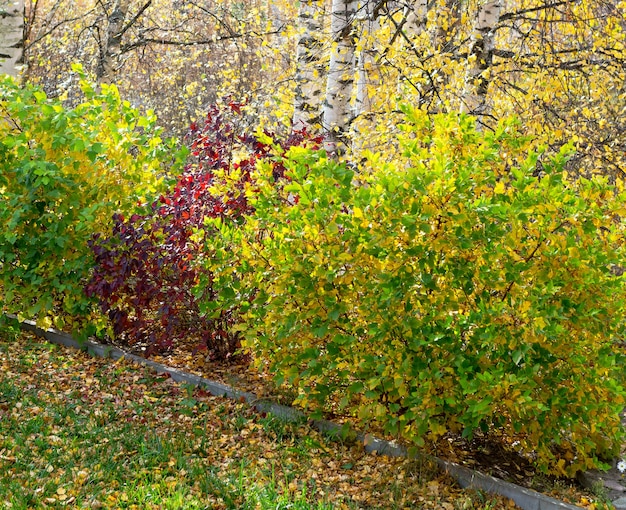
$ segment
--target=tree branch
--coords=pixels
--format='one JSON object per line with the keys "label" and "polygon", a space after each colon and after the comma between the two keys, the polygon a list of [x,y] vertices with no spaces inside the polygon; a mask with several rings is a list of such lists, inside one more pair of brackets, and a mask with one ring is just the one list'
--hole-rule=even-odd
{"label": "tree branch", "polygon": [[40,35],[26,46],[24,50],[25,51],[29,50],[30,48],[38,43],[62,26],[79,20],[85,18],[95,11],[93,9],[88,12],[80,16],[68,19],[63,20],[59,22],[51,28],[44,33]]}
{"label": "tree branch", "polygon": [[517,11],[506,13],[500,16],[499,20],[500,22],[505,21],[509,19],[513,19],[519,16],[534,12],[538,12],[544,10],[558,7],[569,4],[569,0],[562,0],[549,4],[545,4],[541,6],[531,7]]}
{"label": "tree branch", "polygon": [[225,23],[223,19],[219,18],[216,14],[212,12],[207,8],[202,6],[195,2],[189,2],[194,6],[212,18],[217,22],[218,26],[223,26],[226,30],[230,36],[235,36],[236,32],[232,28],[231,26]]}
{"label": "tree branch", "polygon": [[220,42],[248,37],[252,36],[257,37],[261,37],[278,34],[282,32],[284,28],[284,25],[279,28],[272,31],[261,33],[254,32],[246,33],[237,33],[233,35],[215,37],[215,38],[190,41],[184,41],[161,38],[140,38],[133,42],[122,46],[120,49],[120,53],[125,53],[133,50],[137,48],[152,44],[170,46],[179,46],[183,47],[194,46],[208,46]]}
{"label": "tree branch", "polygon": [[131,28],[135,24],[138,19],[152,3],[152,0],[148,0],[139,10],[135,15],[120,31],[116,36],[117,38],[121,38],[127,30]]}

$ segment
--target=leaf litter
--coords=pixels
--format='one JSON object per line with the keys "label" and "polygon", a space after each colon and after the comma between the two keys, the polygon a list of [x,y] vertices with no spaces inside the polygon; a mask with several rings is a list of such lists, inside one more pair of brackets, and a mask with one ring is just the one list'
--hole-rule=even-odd
{"label": "leaf litter", "polygon": [[[545,494],[556,499],[588,509],[604,508],[605,498],[602,493],[596,494],[580,486],[576,481],[542,474],[537,471],[528,459],[518,454],[508,443],[506,439],[493,434],[476,434],[472,440],[462,438],[457,434],[447,433],[435,444],[429,444],[427,453],[445,460],[463,465],[469,468]],[[291,403],[289,394],[284,394],[282,388],[277,389],[269,373],[257,370],[253,365],[243,361],[229,364],[212,360],[208,357],[195,354],[191,346],[181,343],[175,350],[151,356],[154,361],[248,391],[286,405]],[[348,423],[352,420],[345,415],[337,414],[329,417],[338,423]],[[378,437],[394,441],[381,430],[374,430],[374,434]]]}
{"label": "leaf litter", "polygon": [[[213,396],[200,389],[180,384],[123,359],[115,362],[47,343],[24,333],[10,340],[0,336],[0,499],[6,508],[80,507],[85,508],[439,508],[448,510],[478,508],[516,508],[511,500],[461,488],[453,480],[426,461],[400,459],[365,454],[362,444],[334,439],[319,433],[306,423],[289,424],[277,418],[256,413],[244,404]],[[596,508],[590,497],[577,502]]]}

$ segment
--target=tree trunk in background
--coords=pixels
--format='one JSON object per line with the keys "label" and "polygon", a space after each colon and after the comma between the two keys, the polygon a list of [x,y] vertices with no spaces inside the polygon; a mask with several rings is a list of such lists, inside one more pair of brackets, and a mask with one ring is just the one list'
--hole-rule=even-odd
{"label": "tree trunk in background", "polygon": [[19,73],[19,64],[23,62],[24,32],[24,0],[0,0],[0,75],[6,75],[17,76]]}
{"label": "tree trunk in background", "polygon": [[372,122],[374,110],[379,109],[382,103],[381,98],[376,95],[380,93],[381,80],[379,62],[381,51],[380,42],[377,38],[380,27],[379,19],[380,13],[376,11],[379,2],[375,0],[365,0],[359,8],[358,17],[360,32],[358,36],[359,43],[357,49],[358,54],[356,69],[356,86],[354,108],[354,122],[352,126],[353,135],[352,140],[352,151],[358,153],[365,149],[373,149],[369,142],[371,138],[370,134],[375,128]]}
{"label": "tree trunk in background", "polygon": [[357,63],[357,79],[355,105],[355,116],[366,114],[372,111],[372,91],[376,88],[379,83],[379,74],[377,62],[377,57],[379,52],[374,38],[377,30],[379,29],[378,13],[374,12],[378,0],[367,0],[363,6],[359,10],[359,20],[362,24],[362,29],[359,39],[363,41],[362,48],[359,53]]}
{"label": "tree trunk in background", "polygon": [[417,0],[412,3],[412,5],[405,8],[404,15],[405,22],[403,27],[408,38],[414,43],[415,43],[414,39],[426,30],[428,10],[428,0]]}
{"label": "tree trunk in background", "polygon": [[351,118],[350,105],[355,73],[355,43],[353,31],[353,27],[358,4],[357,0],[333,0],[331,10],[331,34],[332,48],[327,79],[327,83],[323,115],[323,126],[326,137],[325,147],[330,154],[337,154],[345,151],[345,134]]}
{"label": "tree trunk in background", "polygon": [[487,96],[490,79],[489,74],[493,58],[495,30],[500,18],[504,0],[486,0],[479,8],[474,29],[470,58],[461,107],[461,111],[477,116],[480,124],[480,117],[488,113],[487,102]]}
{"label": "tree trunk in background", "polygon": [[115,0],[109,3],[107,15],[107,26],[101,37],[99,52],[100,50],[99,60],[97,68],[97,77],[101,83],[111,83],[115,81],[116,67],[116,62],[120,54],[121,39],[123,34],[124,24],[128,10],[129,0]]}
{"label": "tree trunk in background", "polygon": [[319,130],[321,121],[325,79],[325,64],[323,56],[323,42],[324,32],[323,28],[324,8],[324,1],[314,0],[302,0],[298,17],[298,25],[302,32],[298,41],[296,55],[296,90],[294,110],[292,121],[293,129],[307,128],[311,131]]}
{"label": "tree trunk in background", "polygon": [[444,7],[438,8],[437,17],[437,23],[432,36],[432,43],[434,50],[456,53],[453,49],[453,40],[456,32],[461,21],[461,4],[462,0],[444,0]]}

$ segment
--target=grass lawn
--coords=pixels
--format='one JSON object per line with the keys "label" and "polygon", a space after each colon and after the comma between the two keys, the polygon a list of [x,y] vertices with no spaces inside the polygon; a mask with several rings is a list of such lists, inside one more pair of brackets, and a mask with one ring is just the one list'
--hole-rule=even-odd
{"label": "grass lawn", "polygon": [[244,405],[209,395],[201,390],[180,385],[124,360],[113,362],[45,342],[30,335],[0,329],[0,505],[4,508],[186,508],[247,509],[416,508],[466,509],[515,508],[509,500],[458,488],[453,481],[426,463],[366,455],[361,445],[341,443],[321,434],[304,424],[288,424],[274,417],[257,415]]}

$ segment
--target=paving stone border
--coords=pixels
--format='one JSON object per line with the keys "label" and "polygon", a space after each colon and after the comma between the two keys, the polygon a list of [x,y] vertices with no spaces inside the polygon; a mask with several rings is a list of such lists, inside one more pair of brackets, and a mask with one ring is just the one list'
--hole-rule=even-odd
{"label": "paving stone border", "polygon": [[580,484],[591,490],[597,489],[599,487],[603,488],[609,499],[611,500],[615,510],[626,510],[626,478],[624,474],[620,473],[616,466],[616,461],[609,471],[603,472],[596,470],[592,470],[585,472],[579,474],[577,478]]}
{"label": "paving stone border", "polygon": [[[259,412],[270,413],[289,421],[296,421],[307,419],[304,414],[290,407],[259,398],[252,393],[239,390],[233,387],[173,368],[126,352],[118,348],[89,341],[79,342],[69,335],[52,329],[45,330],[38,327],[31,321],[24,321],[20,325],[23,330],[31,332],[53,343],[86,351],[93,356],[115,359],[124,358],[148,367],[159,374],[167,374],[175,381],[199,386],[214,395],[246,402]],[[510,498],[523,510],[572,510],[582,508],[550,497],[536,491],[524,488],[491,476],[486,475],[455,463],[432,457],[442,471],[449,473],[464,488],[476,489]],[[368,436],[359,433],[356,439],[364,443],[366,452],[396,457],[407,457],[407,450],[398,444]],[[341,426],[326,420],[314,420],[309,422],[318,430],[327,433],[339,433]]]}

